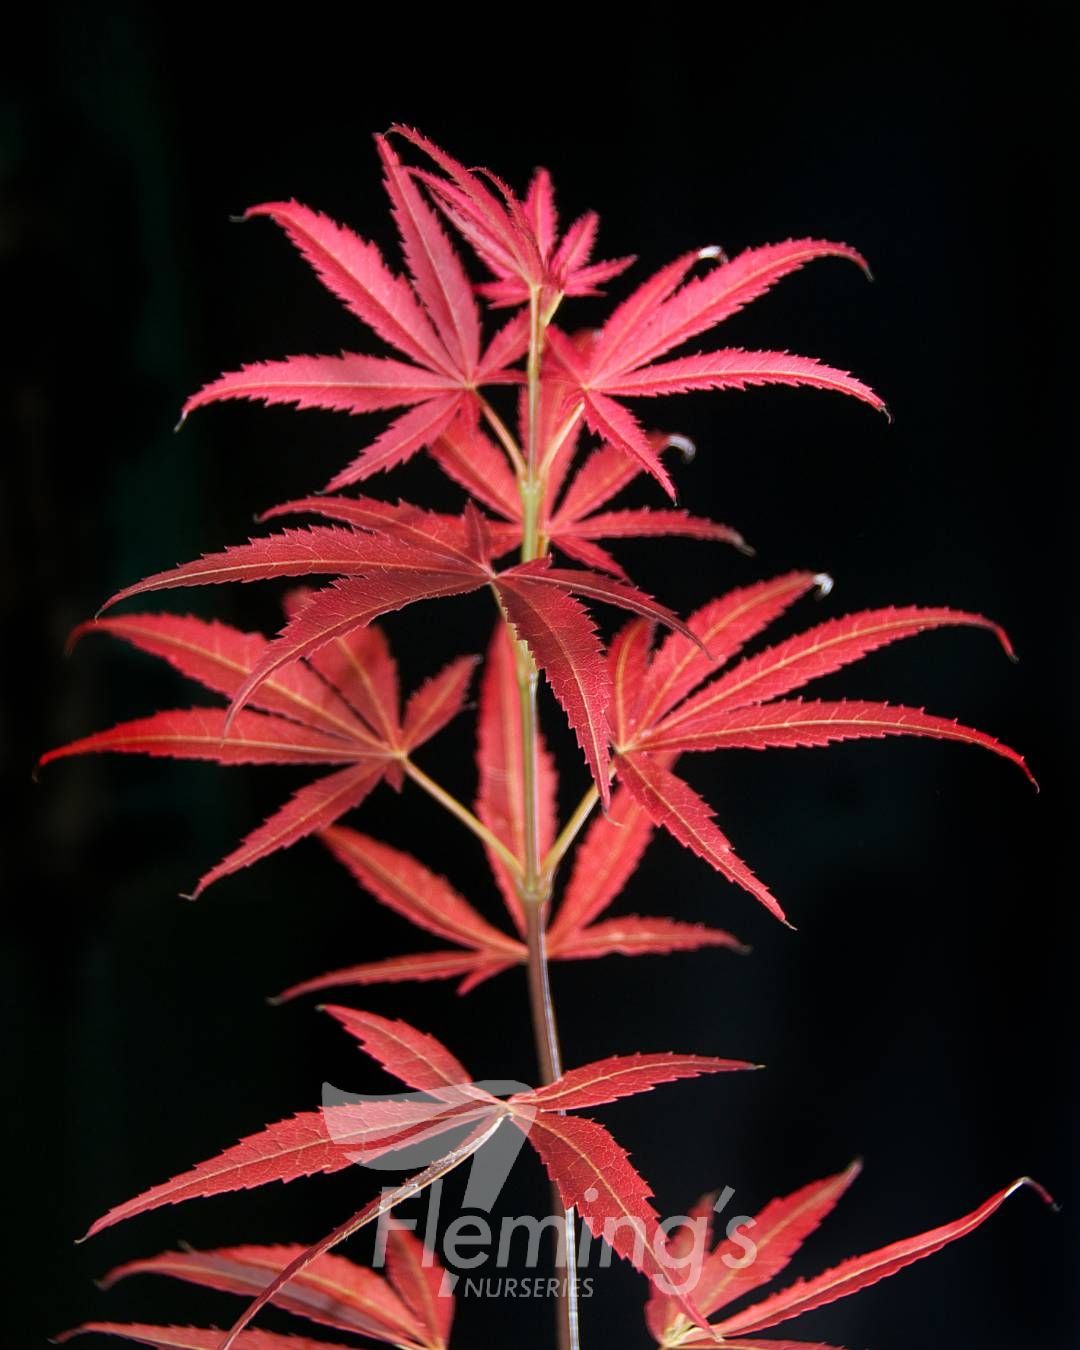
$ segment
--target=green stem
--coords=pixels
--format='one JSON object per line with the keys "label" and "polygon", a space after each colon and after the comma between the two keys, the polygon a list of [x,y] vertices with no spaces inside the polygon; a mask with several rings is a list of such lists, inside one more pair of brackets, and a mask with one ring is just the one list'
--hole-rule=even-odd
{"label": "green stem", "polygon": [[404,757],[401,763],[407,776],[438,802],[488,847],[499,856],[517,880],[522,877],[521,863],[505,845],[461,801],[435,781],[408,758]]}
{"label": "green stem", "polygon": [[579,402],[552,438],[550,445],[546,449],[540,469],[541,476],[545,475],[551,464],[569,435],[573,431],[584,411],[584,402]]}
{"label": "green stem", "polygon": [[[523,749],[522,772],[525,847],[524,870],[518,885],[526,922],[527,968],[531,1017],[541,1083],[550,1083],[562,1073],[558,1031],[550,989],[545,938],[545,926],[552,881],[541,865],[537,792],[537,700],[538,670],[526,643],[517,642],[517,669]],[[540,400],[540,370],[545,323],[540,307],[540,290],[534,286],[530,293],[530,337],[527,361],[527,434],[524,475],[519,479],[523,527],[521,558],[524,563],[538,557],[544,547],[539,528],[545,491],[546,459],[538,444]],[[576,1279],[576,1236],[573,1210],[564,1210],[557,1187],[551,1186],[554,1212],[563,1214],[562,1241],[556,1240],[556,1270],[561,1270],[564,1282],[557,1323],[559,1350],[579,1350],[579,1324]]]}
{"label": "green stem", "polygon": [[525,461],[514,437],[494,408],[482,397],[481,402],[482,412],[504,449],[519,479],[523,478],[527,471]]}
{"label": "green stem", "polygon": [[547,879],[549,890],[556,869],[591,814],[599,799],[599,792],[594,783],[587,790],[542,861],[542,876]]}

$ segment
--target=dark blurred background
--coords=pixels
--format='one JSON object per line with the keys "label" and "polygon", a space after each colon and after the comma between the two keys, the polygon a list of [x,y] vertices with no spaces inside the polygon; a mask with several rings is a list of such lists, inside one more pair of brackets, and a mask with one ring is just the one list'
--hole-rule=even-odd
{"label": "dark blurred background", "polygon": [[[720,922],[754,945],[750,958],[715,952],[557,967],[552,974],[568,1062],[634,1049],[712,1052],[767,1062],[766,1074],[674,1086],[603,1113],[672,1213],[707,1188],[732,1185],[741,1211],[862,1155],[866,1174],[796,1267],[800,1273],[964,1213],[1015,1175],[1030,1171],[1067,1203],[1057,1216],[1022,1194],[972,1238],[886,1284],[806,1318],[789,1333],[854,1347],[1074,1345],[1069,1288],[1078,1253],[1074,1211],[1071,801],[1073,514],[1066,416],[1075,369],[1072,222],[1074,37],[1069,7],[1037,4],[995,20],[973,9],[708,19],[678,10],[596,24],[580,13],[290,12],[44,4],[8,42],[0,114],[0,262],[4,318],[2,560],[5,809],[3,994],[10,1006],[6,1232],[16,1247],[4,1343],[30,1346],[84,1318],[228,1322],[231,1301],[150,1280],[100,1294],[91,1281],[120,1260],[175,1245],[316,1238],[363,1201],[371,1178],[349,1174],[157,1212],[76,1248],[72,1241],[101,1211],[270,1121],[317,1102],[322,1081],[378,1092],[384,1081],[309,1004],[270,1008],[263,996],[335,965],[413,949],[410,928],[363,895],[314,842],[223,882],[195,906],[176,897],[296,786],[304,773],[101,758],[60,764],[30,784],[40,751],[121,718],[188,703],[193,691],[162,665],[99,638],[63,659],[64,635],[122,583],[248,534],[254,511],[320,484],[361,446],[361,424],[328,415],[222,406],[171,432],[183,396],[221,370],[258,357],[371,345],[270,225],[228,223],[247,204],[295,195],[394,249],[369,133],[403,119],[522,186],[536,162],[554,170],[566,217],[593,206],[603,214],[602,257],[636,251],[647,269],[690,247],[812,235],[850,240],[871,258],[876,284],[841,262],[816,263],[728,324],[724,343],[787,347],[853,370],[888,397],[895,425],[850,400],[783,389],[675,400],[654,415],[701,447],[677,478],[684,504],[742,528],[758,557],[680,541],[621,550],[642,584],[684,612],[724,589],[797,564],[833,573],[834,596],[802,605],[783,631],[861,606],[917,602],[977,609],[1005,623],[1022,658],[1012,667],[985,633],[945,630],[881,653],[821,685],[821,693],[906,701],[983,727],[1029,755],[1041,796],[1007,762],[960,747],[915,741],[703,759],[687,769],[743,855],[781,897],[799,932],[791,933],[669,841],[656,841],[620,908]],[[436,1030],[480,1077],[533,1074],[522,978],[508,974],[463,1000],[441,985],[356,991],[356,1004]],[[494,917],[500,908],[477,851],[426,798],[381,790],[363,810],[363,828],[416,851]],[[387,622],[408,682],[487,639],[488,615],[480,601],[454,601]],[[614,1267],[585,1311],[586,1344],[646,1346],[637,1276]],[[548,1344],[546,1309],[470,1299],[460,1308],[460,1344]],[[270,629],[279,621],[272,586],[179,595],[161,605]],[[467,714],[422,755],[426,767],[471,794],[473,723]],[[461,498],[419,461],[373,488],[451,506]],[[545,1204],[540,1169],[522,1162],[504,1198],[508,1211]],[[573,803],[585,773],[563,736],[566,804]],[[575,309],[582,325],[604,313],[590,300]]]}

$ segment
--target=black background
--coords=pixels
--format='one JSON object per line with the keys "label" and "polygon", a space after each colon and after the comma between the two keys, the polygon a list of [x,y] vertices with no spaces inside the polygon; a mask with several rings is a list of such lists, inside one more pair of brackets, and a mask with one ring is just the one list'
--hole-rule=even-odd
{"label": "black background", "polygon": [[[151,12],[150,8],[51,5],[8,45],[2,107],[0,250],[5,321],[3,567],[6,817],[3,993],[12,1005],[5,1230],[17,1247],[4,1343],[31,1344],[84,1318],[229,1321],[230,1300],[151,1280],[99,1294],[91,1280],[117,1261],[174,1245],[315,1238],[363,1201],[371,1178],[347,1174],[147,1215],[80,1248],[71,1241],[102,1210],[292,1110],[315,1105],[323,1079],[360,1091],[389,1086],[310,1005],[268,1008],[262,996],[336,964],[411,949],[412,932],[365,897],[313,842],[221,884],[196,906],[175,898],[305,776],[130,760],[70,761],[29,783],[35,755],[68,737],[190,698],[180,678],[135,653],[93,639],[65,662],[63,636],[123,582],[246,535],[255,510],[321,483],[361,446],[361,425],[327,415],[223,406],[170,433],[184,395],[241,360],[366,343],[270,225],[232,226],[227,217],[254,202],[295,195],[393,248],[369,133],[403,119],[520,185],[538,161],[554,170],[566,217],[592,205],[603,214],[602,257],[635,251],[648,269],[687,247],[813,235],[850,240],[871,258],[876,285],[842,262],[816,263],[729,323],[723,342],[791,348],[852,369],[888,397],[895,425],[851,401],[795,390],[683,398],[654,415],[701,446],[677,478],[684,504],[738,525],[759,549],[756,560],[685,541],[622,549],[641,584],[684,612],[725,588],[795,565],[830,570],[838,584],[826,603],[804,602],[784,630],[865,605],[920,602],[979,609],[1006,624],[1023,659],[1012,667],[985,633],[947,630],[889,650],[821,685],[824,693],[912,702],[983,727],[1026,752],[1044,790],[1037,797],[1008,763],[972,750],[918,741],[703,759],[688,770],[743,855],[781,897],[800,931],[792,934],[668,840],[655,843],[620,907],[721,922],[755,946],[749,959],[718,953],[575,965],[552,972],[568,1062],[634,1049],[711,1052],[766,1061],[768,1073],[673,1086],[603,1113],[672,1213],[706,1188],[732,1184],[741,1211],[863,1155],[867,1172],[796,1268],[802,1272],[959,1215],[1018,1173],[1034,1173],[1067,1203],[1059,1216],[1022,1194],[975,1236],[893,1281],[808,1317],[790,1333],[855,1347],[1071,1345],[1067,1276],[1078,1256],[1073,1214],[1070,808],[1072,517],[1065,411],[1073,378],[1070,77],[1076,49],[1065,7],[1029,6],[1003,26],[984,10],[707,18],[677,10],[595,24],[579,12],[466,12],[434,22],[413,10]],[[358,990],[354,1002],[438,1032],[479,1077],[534,1073],[522,978],[510,974],[462,1001],[447,987]],[[425,798],[381,790],[364,809],[363,828],[416,851],[495,917],[499,908],[477,852]],[[387,622],[409,683],[486,639],[485,607],[466,599]],[[637,1276],[613,1267],[585,1311],[587,1344],[646,1346]],[[469,1299],[459,1310],[459,1344],[548,1344],[547,1309]],[[278,620],[271,588],[182,596],[172,607],[270,629]],[[425,766],[472,793],[471,717],[465,716],[423,755]],[[452,507],[459,495],[419,462],[375,486]],[[504,1197],[507,1212],[544,1205],[539,1168],[522,1163]],[[577,800],[584,772],[563,736],[565,801]],[[574,311],[585,325],[604,312],[589,300]]]}

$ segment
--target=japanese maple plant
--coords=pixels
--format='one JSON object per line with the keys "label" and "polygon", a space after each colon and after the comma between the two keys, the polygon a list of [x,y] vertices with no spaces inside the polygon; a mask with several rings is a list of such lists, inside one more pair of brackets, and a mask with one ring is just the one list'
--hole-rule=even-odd
{"label": "japanese maple plant", "polygon": [[[948,624],[986,629],[1011,653],[1004,631],[980,615],[943,608],[889,607],[829,618],[766,646],[757,639],[808,593],[828,594],[829,578],[802,570],[724,592],[683,620],[635,584],[608,547],[625,537],[682,536],[745,548],[735,530],[677,507],[666,452],[688,449],[682,438],[647,429],[625,401],[774,383],[842,393],[882,413],[884,402],[860,379],[808,357],[735,348],[684,349],[792,272],[822,257],[867,265],[849,245],[797,238],[727,256],[714,247],[686,253],[637,284],[597,330],[576,330],[573,301],[617,280],[635,260],[593,261],[597,216],[586,213],[560,232],[550,176],[538,170],[522,199],[490,172],[468,169],[414,130],[402,127],[375,139],[403,255],[403,276],[358,234],[295,202],[266,203],[246,213],[277,224],[323,283],[392,355],[297,356],[257,363],[216,378],[188,401],[183,414],[227,398],[361,414],[401,410],[320,493],[273,508],[264,518],[309,517],[130,585],[105,606],[181,586],[287,579],[284,627],[272,638],[192,617],[122,611],[76,630],[107,633],[165,661],[223,701],[159,712],[55,749],[42,762],[99,750],[240,764],[309,764],[315,776],[198,881],[193,894],[308,837],[318,837],[367,893],[445,945],[413,953],[393,953],[302,980],[282,998],[404,981],[458,980],[461,993],[513,967],[524,967],[537,1063],[506,1063],[504,1072],[539,1086],[485,1087],[432,1034],[351,1006],[326,1007],[342,1030],[411,1091],[388,1098],[325,1103],[268,1127],[98,1218],[90,1234],[157,1207],[426,1150],[426,1163],[313,1244],[178,1250],[123,1265],[107,1279],[152,1272],[248,1297],[232,1330],[92,1321],[79,1328],[158,1346],[314,1350],[329,1343],[250,1328],[267,1303],[333,1330],[407,1347],[447,1346],[454,1298],[437,1255],[403,1227],[390,1225],[383,1269],[368,1268],[330,1250],[472,1157],[498,1132],[523,1135],[550,1177],[556,1214],[555,1334],[564,1350],[579,1345],[578,1280],[591,1239],[602,1238],[648,1279],[644,1325],[660,1345],[795,1346],[760,1334],[896,1272],[979,1226],[1026,1177],[962,1217],[730,1310],[779,1273],[848,1188],[857,1166],[779,1199],[706,1251],[712,1201],[702,1200],[675,1224],[661,1220],[647,1183],[603,1124],[577,1113],[684,1078],[756,1067],[741,1061],[677,1053],[616,1052],[599,1062],[565,1068],[548,978],[549,962],[740,946],[730,932],[670,915],[607,915],[660,829],[786,924],[781,903],[733,849],[706,801],[677,773],[681,756],[710,751],[824,746],[836,741],[903,734],[969,743],[1026,768],[1020,755],[988,734],[916,708],[861,700],[803,698],[804,687],[886,645]],[[506,920],[498,926],[438,872],[439,858],[414,857],[343,823],[380,784],[431,795],[484,848]],[[482,666],[460,655],[402,699],[395,660],[376,621],[388,612],[484,589],[491,595],[494,627]],[[424,451],[465,494],[459,515],[351,491]],[[476,683],[477,787],[470,805],[471,764],[454,787],[437,782],[418,762],[423,746],[466,707]],[[539,725],[545,682],[580,746],[583,795],[564,821],[556,817],[556,767]],[[650,510],[612,506],[621,489],[645,475],[672,501]],[[604,649],[590,610],[596,603],[629,615]],[[453,235],[488,275],[478,282],[466,268]],[[512,1013],[519,986],[507,979],[505,996]]]}

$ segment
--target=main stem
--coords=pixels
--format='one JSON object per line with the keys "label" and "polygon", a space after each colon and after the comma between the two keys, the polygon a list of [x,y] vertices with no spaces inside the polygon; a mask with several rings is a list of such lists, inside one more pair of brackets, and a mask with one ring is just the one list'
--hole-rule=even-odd
{"label": "main stem", "polygon": [[[522,763],[524,822],[524,874],[518,887],[526,921],[527,969],[530,1009],[540,1077],[545,1085],[560,1076],[562,1069],[557,1024],[549,984],[545,936],[546,917],[551,891],[550,874],[545,872],[540,851],[537,793],[537,668],[525,642],[517,642],[517,669],[523,749]],[[545,324],[538,287],[530,293],[530,337],[527,361],[527,432],[524,473],[518,477],[523,509],[522,561],[531,561],[542,553],[539,525],[545,485],[544,459],[538,440],[540,405],[540,370]],[[574,1214],[572,1209],[563,1211],[563,1233],[556,1243],[556,1264],[565,1279],[557,1325],[559,1350],[579,1350],[579,1335]],[[557,1187],[552,1185],[552,1204],[557,1214],[563,1208]]]}

